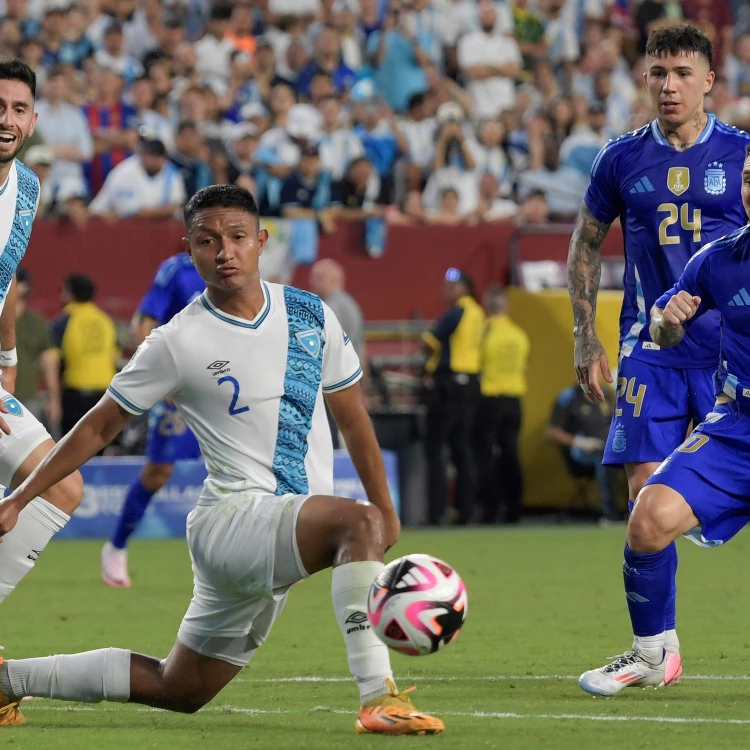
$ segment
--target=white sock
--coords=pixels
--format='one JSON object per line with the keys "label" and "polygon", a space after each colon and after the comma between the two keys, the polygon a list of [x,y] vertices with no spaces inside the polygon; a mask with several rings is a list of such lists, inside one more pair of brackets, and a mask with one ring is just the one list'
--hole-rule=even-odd
{"label": "white sock", "polygon": [[65,526],[70,517],[39,496],[30,502],[19,515],[17,524],[3,539],[0,545],[0,603],[2,603],[26,574],[32,569],[37,559],[53,536]]}
{"label": "white sock", "polygon": [[680,643],[679,639],[677,635],[676,629],[673,629],[665,631],[665,648],[669,651],[679,654],[680,652]]}
{"label": "white sock", "polygon": [[665,633],[663,632],[657,635],[646,637],[641,637],[635,636],[634,641],[634,647],[638,650],[645,660],[654,665],[658,665],[662,663],[664,657],[665,639]]}
{"label": "white sock", "polygon": [[334,611],[347,648],[349,668],[358,685],[362,705],[390,691],[386,680],[393,680],[388,650],[373,632],[366,616],[368,592],[371,584],[384,567],[383,562],[369,561],[344,564],[333,569],[332,578],[332,596]]}
{"label": "white sock", "polygon": [[20,660],[6,660],[0,668],[0,689],[7,696],[18,700],[27,696],[33,696],[91,703],[97,703],[102,701],[127,702],[130,696],[130,664],[131,652],[121,649],[110,648],[70,655],[60,655]]}

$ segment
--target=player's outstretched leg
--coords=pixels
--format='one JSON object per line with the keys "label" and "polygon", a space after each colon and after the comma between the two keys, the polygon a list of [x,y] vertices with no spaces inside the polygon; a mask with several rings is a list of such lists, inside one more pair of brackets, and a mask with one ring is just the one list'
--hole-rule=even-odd
{"label": "player's outstretched leg", "polygon": [[635,639],[633,649],[617,657],[609,664],[581,675],[579,684],[583,690],[595,695],[612,696],[627,686],[661,686],[670,684],[678,679],[681,668],[680,662],[670,657],[666,649],[666,612],[672,589],[671,584],[676,566],[675,538],[699,525],[699,521],[682,495],[668,486],[654,483],[646,486],[640,493],[629,522],[623,569],[623,577],[627,602]]}
{"label": "player's outstretched leg", "polygon": [[[0,545],[0,603],[2,603],[34,565],[52,537],[65,526],[71,515],[80,504],[83,497],[83,482],[80,473],[76,471],[29,503],[19,515],[17,525],[4,536]],[[14,472],[10,484],[13,489],[23,482],[55,445],[49,437],[31,450]],[[16,443],[5,448],[0,463],[4,460],[12,460],[12,454],[23,451],[23,436]],[[13,436],[4,436],[2,441],[10,441]],[[12,431],[16,426],[8,419]],[[34,432],[25,437],[34,439]],[[7,418],[12,415],[3,415]]]}
{"label": "player's outstretched leg", "polygon": [[388,650],[372,631],[366,616],[368,591],[373,581],[383,568],[384,542],[384,524],[381,512],[371,505],[328,496],[312,496],[301,508],[297,522],[297,539],[302,565],[310,573],[332,566],[332,598],[335,615],[347,649],[349,667],[359,689],[361,706],[355,726],[358,733],[407,734],[437,734],[444,729],[443,721],[416,710],[405,693],[399,693],[394,683]]}
{"label": "player's outstretched leg", "polygon": [[103,547],[101,553],[101,569],[104,582],[110,586],[130,588],[131,584],[128,571],[127,548],[128,541],[139,525],[154,495],[168,482],[173,470],[173,463],[156,463],[148,461],[144,467],[140,477],[130,486],[112,537]]}

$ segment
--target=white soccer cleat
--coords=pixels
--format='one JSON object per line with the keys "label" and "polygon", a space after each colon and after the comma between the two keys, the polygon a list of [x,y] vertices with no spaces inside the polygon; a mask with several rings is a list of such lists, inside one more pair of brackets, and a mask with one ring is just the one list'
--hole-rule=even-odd
{"label": "white soccer cleat", "polygon": [[116,548],[108,541],[101,550],[101,567],[103,580],[108,586],[116,587],[131,588],[131,582],[128,574],[127,557],[127,551]]}
{"label": "white soccer cleat", "polygon": [[680,655],[664,651],[664,658],[660,664],[654,665],[644,659],[638,651],[629,651],[616,657],[608,664],[600,668],[583,673],[579,679],[579,685],[585,692],[595,695],[608,697],[616,695],[625,687],[658,687],[668,685],[678,680],[682,670]]}

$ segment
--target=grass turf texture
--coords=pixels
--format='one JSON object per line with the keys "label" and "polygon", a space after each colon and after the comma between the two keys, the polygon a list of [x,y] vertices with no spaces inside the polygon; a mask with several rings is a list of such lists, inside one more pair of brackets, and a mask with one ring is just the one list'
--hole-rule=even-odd
{"label": "grass turf texture", "polygon": [[[455,643],[438,655],[416,658],[393,654],[393,665],[401,689],[416,683],[415,705],[445,718],[446,733],[433,738],[390,738],[353,735],[357,692],[347,678],[346,656],[330,606],[330,574],[322,574],[295,587],[271,637],[253,661],[211,705],[194,716],[174,715],[131,705],[103,704],[88,706],[36,699],[24,705],[29,724],[19,729],[0,729],[0,747],[11,750],[190,749],[301,748],[381,748],[392,743],[457,748],[705,748],[747,748],[750,722],[750,603],[742,581],[748,562],[750,536],[742,535],[726,548],[708,552],[681,540],[680,592],[678,621],[686,672],[680,685],[659,690],[626,689],[615,699],[593,699],[579,690],[574,677],[629,646],[629,630],[620,575],[624,531],[555,527],[489,531],[405,532],[392,557],[411,552],[429,552],[452,563],[465,579],[469,594],[469,622]],[[99,578],[99,542],[60,542],[50,545],[32,574],[2,607],[0,638],[9,659],[118,646],[159,656],[167,655],[192,592],[189,563],[184,541],[134,542],[130,553],[133,590],[107,589]]]}

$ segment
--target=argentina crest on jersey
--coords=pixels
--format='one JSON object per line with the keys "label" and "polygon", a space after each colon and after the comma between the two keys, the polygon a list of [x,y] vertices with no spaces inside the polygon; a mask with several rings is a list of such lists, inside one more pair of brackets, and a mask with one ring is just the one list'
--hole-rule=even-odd
{"label": "argentina crest on jersey", "polygon": [[726,189],[726,174],[722,163],[715,161],[708,164],[704,178],[704,188],[706,192],[711,195],[723,195]]}

